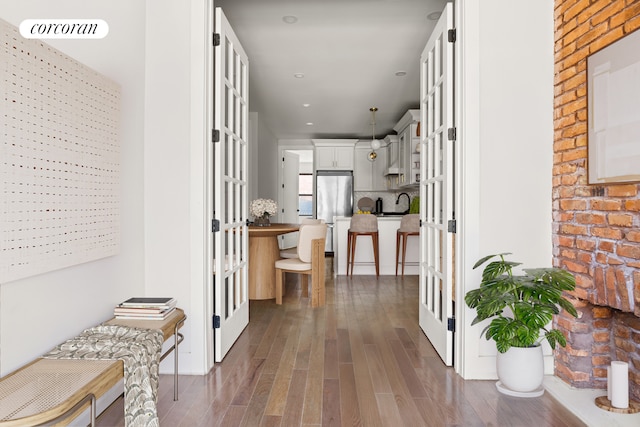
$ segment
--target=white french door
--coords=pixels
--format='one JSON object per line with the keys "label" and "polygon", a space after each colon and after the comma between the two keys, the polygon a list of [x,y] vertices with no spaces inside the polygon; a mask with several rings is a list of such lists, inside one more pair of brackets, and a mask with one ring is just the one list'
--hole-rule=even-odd
{"label": "white french door", "polygon": [[214,356],[217,363],[221,361],[248,323],[249,317],[248,286],[248,231],[246,222],[248,215],[248,140],[248,58],[220,8],[215,8],[215,31],[219,36],[219,44],[214,48],[214,74],[213,87],[214,103],[213,126],[218,134],[213,143],[212,156],[213,170],[212,174],[213,200],[212,224],[213,232],[213,299]]}
{"label": "white french door", "polygon": [[419,324],[446,365],[451,366],[453,362],[453,329],[454,319],[453,286],[454,233],[455,223],[453,202],[454,180],[454,149],[453,84],[454,80],[453,59],[453,42],[449,40],[449,30],[453,28],[453,6],[448,2],[422,54],[420,62],[421,72],[421,121],[423,125],[421,136],[421,153],[420,212],[422,223],[420,238],[420,267]]}

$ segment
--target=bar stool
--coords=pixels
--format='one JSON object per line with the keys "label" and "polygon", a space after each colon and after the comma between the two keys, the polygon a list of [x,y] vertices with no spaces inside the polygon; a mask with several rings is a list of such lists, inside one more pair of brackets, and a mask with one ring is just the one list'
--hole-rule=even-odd
{"label": "bar stool", "polygon": [[402,217],[400,227],[397,231],[396,244],[396,277],[398,273],[398,262],[400,246],[402,241],[402,277],[404,277],[404,273],[406,253],[407,242],[408,236],[419,236],[420,224],[420,219],[419,214],[407,214]]}
{"label": "bar stool", "polygon": [[376,272],[376,276],[379,277],[379,254],[378,231],[378,221],[376,215],[366,214],[357,214],[352,216],[350,223],[350,227],[348,231],[347,254],[347,275],[349,275],[349,266],[351,266],[351,274],[353,277],[353,270],[356,247],[357,236],[371,236],[373,248]]}

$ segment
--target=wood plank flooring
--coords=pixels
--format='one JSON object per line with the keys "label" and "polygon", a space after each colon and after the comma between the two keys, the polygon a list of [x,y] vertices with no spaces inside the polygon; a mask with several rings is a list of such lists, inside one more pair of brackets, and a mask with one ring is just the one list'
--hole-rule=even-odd
{"label": "wood plank flooring", "polygon": [[[172,375],[161,375],[158,409],[162,426],[437,426],[584,426],[582,422],[546,393],[541,398],[519,399],[497,393],[494,381],[464,381],[450,368],[445,367],[418,325],[418,277],[372,276],[332,277],[332,260],[327,258],[326,307],[312,309],[308,298],[302,298],[297,276],[287,274],[284,304],[278,307],[272,300],[250,302],[250,324],[224,360],[205,376],[181,376],[179,401],[173,402]],[[122,396],[98,418],[97,426],[124,426]]]}

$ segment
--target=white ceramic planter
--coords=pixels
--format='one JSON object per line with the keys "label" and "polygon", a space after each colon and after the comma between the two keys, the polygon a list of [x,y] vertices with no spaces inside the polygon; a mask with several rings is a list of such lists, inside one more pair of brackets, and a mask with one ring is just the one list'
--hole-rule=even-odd
{"label": "white ceramic planter", "polygon": [[[538,346],[527,348],[521,348],[511,347],[507,352],[503,353],[498,352],[496,360],[497,366],[497,372],[500,383],[498,387],[499,390],[508,394],[516,395],[519,393],[526,397],[528,393],[541,394],[541,387],[544,377],[544,365],[542,348],[539,344]],[[500,384],[505,388],[516,393],[508,393],[500,389]]]}

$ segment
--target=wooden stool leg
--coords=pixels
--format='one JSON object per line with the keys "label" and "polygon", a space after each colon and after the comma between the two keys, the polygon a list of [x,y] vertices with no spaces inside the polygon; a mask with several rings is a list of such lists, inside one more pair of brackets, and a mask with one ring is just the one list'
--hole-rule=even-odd
{"label": "wooden stool leg", "polygon": [[400,240],[401,234],[399,230],[398,230],[396,234],[396,248],[395,267],[395,274],[397,277],[398,273],[399,256]]}
{"label": "wooden stool leg", "polygon": [[276,304],[280,305],[282,304],[283,290],[283,278],[284,272],[280,269],[276,269]]}
{"label": "wooden stool leg", "polygon": [[301,285],[302,289],[302,296],[308,298],[309,296],[309,287],[308,274],[300,274]]}
{"label": "wooden stool leg", "polygon": [[346,271],[346,275],[349,276],[350,257],[351,251],[351,246],[352,234],[349,230],[348,232],[347,249],[347,254]]}
{"label": "wooden stool leg", "polygon": [[379,249],[378,232],[374,232],[372,235],[372,239],[374,247],[373,246],[376,272],[376,277],[379,277]]}
{"label": "wooden stool leg", "polygon": [[409,235],[405,234],[403,240],[402,259],[402,277],[404,277],[405,263],[406,256],[406,252],[408,236]]}
{"label": "wooden stool leg", "polygon": [[351,276],[353,276],[353,272],[355,255],[357,239],[358,235],[354,234],[351,239],[351,246],[352,244],[351,251],[351,261],[350,259],[351,265]]}

